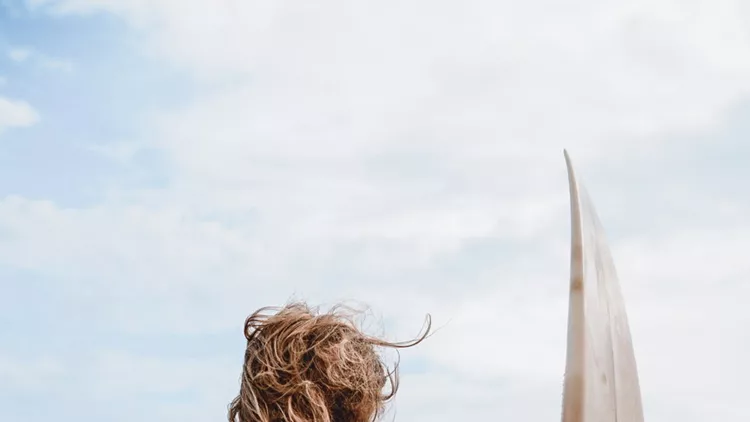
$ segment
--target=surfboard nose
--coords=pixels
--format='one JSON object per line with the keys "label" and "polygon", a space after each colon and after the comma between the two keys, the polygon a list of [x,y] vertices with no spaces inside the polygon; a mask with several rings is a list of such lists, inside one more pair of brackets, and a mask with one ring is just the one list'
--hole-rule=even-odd
{"label": "surfboard nose", "polygon": [[643,415],[640,388],[637,369],[625,306],[614,264],[604,231],[591,201],[575,173],[569,153],[565,149],[564,154],[568,172],[571,215],[571,258],[567,350],[563,397],[563,422],[643,422]]}

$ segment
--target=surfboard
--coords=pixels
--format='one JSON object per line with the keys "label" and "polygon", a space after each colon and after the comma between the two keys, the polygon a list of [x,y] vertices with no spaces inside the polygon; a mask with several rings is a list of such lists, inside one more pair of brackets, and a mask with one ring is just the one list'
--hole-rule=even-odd
{"label": "surfboard", "polygon": [[569,154],[565,151],[570,193],[571,225],[571,251],[566,368],[564,377],[562,422],[644,422],[638,373],[625,306],[611,253],[601,224],[589,197],[575,173]]}

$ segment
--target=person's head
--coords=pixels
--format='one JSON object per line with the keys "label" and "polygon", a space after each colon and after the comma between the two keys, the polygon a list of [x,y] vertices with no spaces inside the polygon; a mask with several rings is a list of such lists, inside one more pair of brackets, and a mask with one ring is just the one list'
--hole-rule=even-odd
{"label": "person's head", "polygon": [[398,388],[397,364],[391,372],[377,353],[377,347],[401,348],[416,345],[426,337],[429,331],[429,318],[426,332],[410,343],[391,343],[364,334],[356,326],[350,313],[341,312],[341,308],[327,313],[319,313],[303,304],[295,303],[279,309],[264,308],[249,316],[244,326],[247,344],[239,394],[231,403],[228,416],[230,422],[369,422],[375,420],[386,402],[395,395]]}

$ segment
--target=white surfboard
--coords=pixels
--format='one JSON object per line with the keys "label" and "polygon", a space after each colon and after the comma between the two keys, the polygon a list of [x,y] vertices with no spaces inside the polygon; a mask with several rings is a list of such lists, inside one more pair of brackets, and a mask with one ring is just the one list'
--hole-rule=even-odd
{"label": "white surfboard", "polygon": [[593,206],[581,184],[577,179],[567,150],[565,154],[568,172],[571,208],[571,264],[566,369],[564,381],[562,422],[643,422],[643,415],[639,381],[627,317],[616,272],[603,230]]}

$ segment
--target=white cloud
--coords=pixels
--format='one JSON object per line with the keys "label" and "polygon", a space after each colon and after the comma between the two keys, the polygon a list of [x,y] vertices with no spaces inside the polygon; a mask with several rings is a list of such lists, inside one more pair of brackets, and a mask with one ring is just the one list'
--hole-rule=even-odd
{"label": "white cloud", "polygon": [[22,48],[13,48],[8,51],[8,57],[12,60],[16,62],[25,62],[28,58],[32,56],[32,51],[28,49]]}
{"label": "white cloud", "polygon": [[195,390],[199,390],[205,395],[216,396],[217,391],[224,395],[225,403],[216,403],[224,406],[231,398],[231,394],[236,394],[237,386],[232,383],[238,379],[237,366],[241,369],[241,365],[209,359],[174,358],[169,361],[146,356],[125,355],[119,352],[99,352],[85,370],[88,380],[89,394],[100,399],[116,399],[122,394],[167,394]]}
{"label": "white cloud", "polygon": [[73,63],[69,60],[52,57],[41,53],[30,48],[15,47],[8,50],[8,57],[15,62],[22,63],[33,61],[35,64],[44,69],[57,71],[68,72],[73,71],[74,67]]}
{"label": "white cloud", "polygon": [[57,71],[67,72],[71,72],[74,70],[74,66],[72,62],[68,60],[54,58],[48,57],[40,57],[39,62],[42,67],[46,69]]}
{"label": "white cloud", "polygon": [[0,386],[0,390],[11,391],[26,391],[37,393],[48,391],[55,383],[60,381],[65,372],[64,366],[59,360],[49,357],[37,359],[20,359],[15,357],[0,355],[0,377],[4,380]]}
{"label": "white cloud", "polygon": [[[135,331],[204,332],[239,325],[244,313],[262,304],[282,302],[290,291],[301,290],[316,301],[329,301],[349,295],[366,301],[389,318],[388,337],[401,340],[415,335],[422,315],[428,311],[436,314],[437,333],[417,348],[403,354],[429,362],[428,375],[405,374],[396,414],[410,420],[451,421],[462,408],[477,416],[501,413],[532,421],[558,412],[560,379],[564,362],[567,252],[563,237],[545,237],[533,254],[519,261],[498,255],[474,263],[482,275],[468,280],[445,277],[432,279],[434,263],[422,269],[423,280],[408,280],[414,269],[399,256],[381,254],[379,264],[408,274],[392,283],[366,284],[367,279],[318,280],[343,267],[328,255],[344,260],[359,256],[339,247],[321,255],[308,241],[327,242],[325,235],[303,240],[297,250],[290,236],[273,245],[270,237],[241,228],[227,229],[170,211],[100,209],[87,211],[61,210],[50,204],[10,198],[0,208],[1,230],[9,241],[0,251],[5,265],[42,269],[72,282],[68,287],[95,298],[103,306],[99,315]],[[669,415],[685,411],[687,421],[705,421],[712,414],[740,421],[750,415],[750,410],[743,406],[742,386],[750,367],[742,363],[749,345],[744,337],[734,335],[738,323],[750,319],[742,301],[726,301],[749,293],[742,283],[750,274],[743,251],[748,249],[742,236],[749,228],[716,226],[665,233],[660,237],[626,239],[614,250],[627,298],[649,415],[654,421],[669,420]],[[91,369],[91,393],[101,400],[111,396],[134,397],[135,391],[176,391],[187,387],[203,391],[204,378],[196,379],[196,363],[159,359],[136,360],[118,355]],[[235,386],[230,367],[212,375],[224,393],[201,397],[215,406],[232,398],[225,386]],[[361,260],[352,264],[361,278],[371,271],[378,277],[386,272]],[[464,294],[451,294],[445,283],[463,283]],[[417,249],[397,242],[401,253],[413,257]],[[477,397],[494,396],[497,400],[476,404]],[[101,388],[92,386],[110,379],[120,380]],[[169,407],[164,412],[174,414],[180,410]],[[377,242],[361,240],[376,249]],[[702,398],[685,402],[684,396]],[[454,401],[440,398],[450,393]],[[316,267],[309,262],[322,259]]]}
{"label": "white cloud", "polygon": [[25,127],[33,125],[39,121],[39,115],[29,104],[23,101],[13,100],[1,97],[0,98],[0,133],[7,128],[18,127]]}
{"label": "white cloud", "polygon": [[[334,1],[311,8],[295,2],[285,6],[232,1],[219,5],[206,3],[118,1],[98,2],[79,0],[44,2],[71,13],[100,9],[113,11],[138,21],[148,20],[155,53],[190,66],[206,78],[224,79],[227,74],[250,74],[255,82],[241,95],[217,100],[229,107],[236,100],[244,105],[249,95],[268,107],[283,107],[291,124],[298,115],[348,122],[362,132],[349,134],[343,126],[341,135],[350,135],[348,142],[368,142],[365,134],[376,135],[370,124],[380,124],[391,132],[408,117],[410,134],[387,133],[386,139],[401,143],[400,135],[412,135],[409,145],[426,138],[432,143],[442,138],[427,130],[449,125],[457,131],[438,131],[445,137],[463,136],[462,143],[490,153],[503,145],[502,139],[523,140],[532,151],[557,137],[559,144],[597,147],[604,138],[615,138],[621,143],[654,142],[653,136],[668,131],[688,130],[713,123],[724,107],[747,93],[749,58],[741,20],[742,1],[721,1],[708,8],[669,1],[631,3],[626,7],[611,2],[592,7],[582,0],[575,12],[559,10],[546,0],[526,2],[522,8],[510,7],[510,2],[471,1],[457,4],[414,1],[394,3],[359,3],[342,7]],[[410,20],[420,10],[431,11],[419,15],[419,26]],[[442,147],[455,144],[444,139]],[[542,15],[537,10],[556,10]]]}
{"label": "white cloud", "polygon": [[[131,400],[133,396],[158,398],[184,395],[190,397],[189,403],[166,399],[146,411],[152,420],[161,420],[168,416],[181,415],[185,421],[198,421],[222,413],[239,388],[237,370],[241,364],[213,358],[204,359],[184,358],[158,359],[153,357],[103,350],[81,352],[85,359],[73,359],[77,363],[65,369],[58,359],[16,359],[0,356],[0,374],[3,380],[0,389],[4,395],[20,392],[46,396],[46,403],[61,402],[69,406],[84,403],[98,407],[110,407],[117,403],[128,403],[127,407],[108,416],[115,421],[126,421],[138,414],[139,406]],[[58,418],[64,413],[64,409],[58,411]]]}
{"label": "white cloud", "polygon": [[112,142],[110,143],[105,143],[85,146],[84,149],[96,153],[113,160],[121,164],[126,164],[130,162],[137,153],[143,149],[143,146],[136,142]]}

